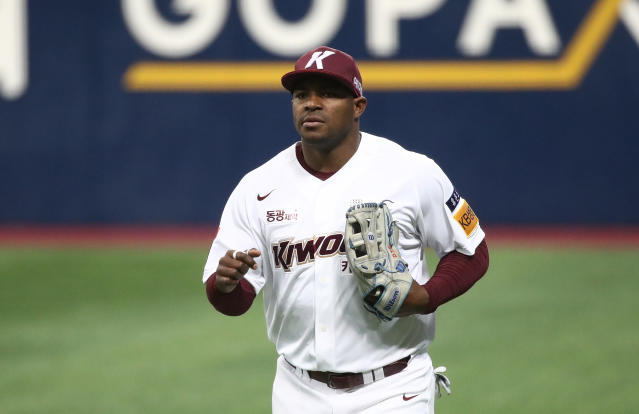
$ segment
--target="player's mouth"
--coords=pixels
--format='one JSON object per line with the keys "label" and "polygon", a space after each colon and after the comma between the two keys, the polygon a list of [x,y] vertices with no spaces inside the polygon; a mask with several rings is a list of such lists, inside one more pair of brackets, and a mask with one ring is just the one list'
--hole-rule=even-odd
{"label": "player's mouth", "polygon": [[304,118],[302,122],[302,126],[308,128],[312,128],[317,127],[324,123],[324,121],[322,118],[315,116],[309,116],[305,118]]}

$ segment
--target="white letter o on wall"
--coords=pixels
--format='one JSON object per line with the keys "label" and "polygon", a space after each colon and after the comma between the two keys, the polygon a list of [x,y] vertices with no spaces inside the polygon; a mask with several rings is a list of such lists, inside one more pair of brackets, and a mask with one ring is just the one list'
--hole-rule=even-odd
{"label": "white letter o on wall", "polygon": [[287,57],[295,57],[312,48],[328,43],[335,35],[343,23],[346,11],[347,1],[339,0],[314,0],[307,14],[300,20],[296,22],[290,22],[283,19],[278,15],[272,0],[239,0],[238,5],[240,16],[249,35],[256,43],[266,50],[274,54]]}

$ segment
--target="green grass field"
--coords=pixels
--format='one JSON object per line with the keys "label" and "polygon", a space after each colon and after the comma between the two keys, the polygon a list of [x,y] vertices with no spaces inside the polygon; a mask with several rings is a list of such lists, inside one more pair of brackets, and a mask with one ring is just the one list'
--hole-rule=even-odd
{"label": "green grass field", "polygon": [[[76,249],[0,250],[0,413],[268,413],[275,360],[274,347],[267,341],[260,298],[246,315],[235,318],[219,316],[207,302],[199,277],[208,250],[204,249]],[[639,304],[638,250],[552,249],[527,250],[492,247],[490,272],[470,292],[438,310],[438,334],[430,352],[436,364],[446,365],[453,382],[453,395],[437,400],[437,413],[630,413],[639,410]]]}

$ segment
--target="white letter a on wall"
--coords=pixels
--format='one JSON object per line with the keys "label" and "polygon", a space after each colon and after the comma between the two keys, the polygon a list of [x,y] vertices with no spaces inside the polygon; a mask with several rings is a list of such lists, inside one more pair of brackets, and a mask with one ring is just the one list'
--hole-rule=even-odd
{"label": "white letter a on wall", "polygon": [[458,47],[464,54],[474,56],[482,56],[490,51],[496,31],[502,28],[522,28],[528,45],[533,52],[538,55],[549,55],[556,54],[560,48],[560,40],[545,0],[473,0],[466,15],[458,41]]}

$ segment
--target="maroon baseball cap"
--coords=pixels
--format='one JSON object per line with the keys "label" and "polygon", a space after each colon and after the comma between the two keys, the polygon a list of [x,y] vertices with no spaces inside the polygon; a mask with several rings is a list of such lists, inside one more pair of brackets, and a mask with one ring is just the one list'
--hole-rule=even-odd
{"label": "maroon baseball cap", "polygon": [[315,74],[331,78],[341,83],[345,86],[357,97],[362,97],[362,79],[359,70],[355,61],[351,56],[339,50],[324,46],[321,46],[306,53],[298,59],[295,65],[295,70],[282,76],[281,81],[283,86],[288,90],[293,92],[295,85],[301,78],[310,74]]}

